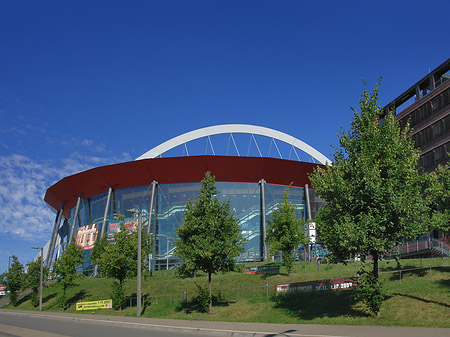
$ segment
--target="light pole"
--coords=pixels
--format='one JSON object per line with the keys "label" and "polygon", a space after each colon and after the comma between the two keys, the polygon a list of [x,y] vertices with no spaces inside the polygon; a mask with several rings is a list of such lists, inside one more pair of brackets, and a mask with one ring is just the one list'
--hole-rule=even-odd
{"label": "light pole", "polygon": [[141,314],[141,233],[142,221],[141,217],[142,217],[141,211],[137,211],[136,209],[129,209],[131,210],[127,210],[124,212],[131,213],[138,213],[138,230],[137,228],[138,233],[137,262],[137,316],[138,318]]}
{"label": "light pole", "polygon": [[166,248],[166,270],[170,269],[169,268],[169,239],[174,239],[164,234],[158,234],[158,236],[162,236],[166,237],[166,243],[167,241]]}
{"label": "light pole", "polygon": [[43,283],[43,247],[34,246],[32,249],[40,249],[40,286],[39,305],[39,311],[42,311],[42,301]]}

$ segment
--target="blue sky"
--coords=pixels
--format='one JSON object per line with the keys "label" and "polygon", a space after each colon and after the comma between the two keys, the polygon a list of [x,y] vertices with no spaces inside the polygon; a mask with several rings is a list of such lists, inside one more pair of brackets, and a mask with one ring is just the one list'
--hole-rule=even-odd
{"label": "blue sky", "polygon": [[4,0],[0,5],[0,272],[7,270],[8,256],[15,254],[25,264],[37,253],[29,247],[44,244],[50,236],[54,215],[43,201],[45,190],[62,177],[90,168],[134,159],[153,147],[173,137],[198,128],[219,124],[235,123],[260,125],[291,134],[328,156],[332,153],[329,144],[336,144],[340,127],[347,129],[352,116],[349,106],[357,106],[363,86],[361,80],[364,76],[371,90],[383,75],[379,105],[388,103],[450,56],[448,16],[450,1],[225,1],[30,1]]}

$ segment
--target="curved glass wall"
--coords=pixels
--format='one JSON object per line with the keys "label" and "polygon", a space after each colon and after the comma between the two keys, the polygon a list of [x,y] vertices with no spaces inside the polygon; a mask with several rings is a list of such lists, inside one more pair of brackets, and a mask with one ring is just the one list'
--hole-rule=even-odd
{"label": "curved glass wall", "polygon": [[[165,269],[181,262],[174,254],[175,247],[173,243],[176,238],[176,230],[182,223],[186,204],[189,199],[198,197],[201,183],[157,184],[152,197],[152,184],[135,187],[113,190],[107,205],[108,192],[86,200],[81,201],[77,216],[75,212],[75,208],[71,210],[69,221],[70,227],[74,222],[73,239],[83,248],[85,261],[81,269],[88,274],[94,270],[89,260],[89,253],[95,243],[100,237],[104,222],[105,226],[104,234],[109,240],[113,240],[113,234],[119,228],[118,214],[123,214],[126,226],[134,229],[137,224],[137,214],[130,214],[125,211],[132,209],[141,210],[143,228],[153,235],[154,246],[151,261],[151,269]],[[216,182],[217,193],[216,197],[222,201],[229,201],[231,210],[239,220],[243,235],[247,240],[244,253],[237,258],[237,262],[254,261],[259,261],[263,259],[264,244],[263,240],[264,220],[262,210],[265,210],[266,226],[271,219],[271,215],[283,197],[286,186],[272,185],[264,183],[264,190],[260,183],[238,183]],[[305,217],[305,197],[303,188],[289,187],[288,192],[290,201],[294,206],[299,217]],[[321,203],[309,189],[313,216]],[[148,222],[151,214],[151,223]]]}

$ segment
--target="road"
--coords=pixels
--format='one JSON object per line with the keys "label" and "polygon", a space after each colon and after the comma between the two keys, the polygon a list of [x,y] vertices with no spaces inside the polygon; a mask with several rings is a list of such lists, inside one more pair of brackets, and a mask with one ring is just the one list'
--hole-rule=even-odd
{"label": "road", "polygon": [[450,336],[450,329],[434,328],[408,327],[360,326],[336,326],[301,324],[278,324],[192,321],[97,315],[79,314],[69,314],[57,312],[45,312],[5,310],[0,310],[0,337],[85,337],[89,336],[104,337],[133,337],[137,336],[162,337],[204,336],[263,337],[287,336],[298,337],[381,337],[446,337]]}

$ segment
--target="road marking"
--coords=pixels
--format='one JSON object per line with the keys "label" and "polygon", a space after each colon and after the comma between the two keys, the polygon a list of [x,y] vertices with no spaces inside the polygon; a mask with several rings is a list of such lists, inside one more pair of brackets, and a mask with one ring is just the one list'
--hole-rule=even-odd
{"label": "road marking", "polygon": [[[69,316],[71,317],[64,316],[60,316],[47,314],[39,315],[41,314],[26,313],[20,312],[22,313],[10,313],[12,314],[22,315],[29,316],[53,318],[58,319],[75,320],[105,324],[106,323],[111,324],[117,324],[121,325],[125,324],[134,326],[145,327],[149,327],[169,329],[187,330],[191,331],[206,332],[218,332],[234,334],[247,334],[260,335],[271,336],[316,337],[347,337],[349,336],[334,335],[312,334],[307,334],[284,332],[260,332],[256,331],[244,330],[231,330],[215,328],[193,327],[176,326],[166,325],[162,325],[147,323],[130,322],[113,320],[106,319],[104,320]],[[11,312],[4,312],[9,313]]]}
{"label": "road marking", "polygon": [[66,335],[64,335],[56,334],[44,331],[31,329],[15,326],[0,323],[0,336],[15,337],[66,337]]}

